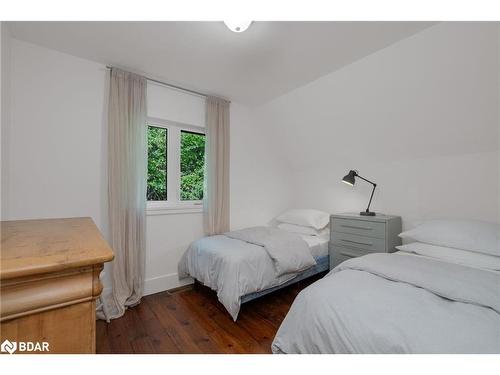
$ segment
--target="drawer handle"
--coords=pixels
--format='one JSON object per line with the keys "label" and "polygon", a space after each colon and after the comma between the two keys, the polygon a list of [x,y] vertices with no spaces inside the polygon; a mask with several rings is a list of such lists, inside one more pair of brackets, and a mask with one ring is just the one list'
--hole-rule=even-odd
{"label": "drawer handle", "polygon": [[341,224],[342,227],[354,229],[371,230],[373,230],[373,228],[369,227],[362,227],[358,226],[348,225]]}
{"label": "drawer handle", "polygon": [[373,243],[367,243],[355,241],[352,240],[340,239],[341,241],[351,243],[362,245],[369,246],[373,246]]}

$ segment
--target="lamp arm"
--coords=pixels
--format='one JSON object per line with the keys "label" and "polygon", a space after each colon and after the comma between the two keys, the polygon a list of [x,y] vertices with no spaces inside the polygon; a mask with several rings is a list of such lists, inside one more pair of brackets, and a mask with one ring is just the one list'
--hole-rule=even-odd
{"label": "lamp arm", "polygon": [[373,182],[363,177],[358,174],[356,174],[356,178],[357,177],[375,186],[377,185]]}
{"label": "lamp arm", "polygon": [[373,187],[370,198],[368,206],[366,210],[366,212],[369,212],[369,210],[376,187],[377,186],[376,183],[373,182],[363,177],[358,174],[356,174],[357,177],[373,185]]}
{"label": "lamp arm", "polygon": [[369,202],[368,206],[366,210],[366,212],[369,212],[370,207],[374,193],[375,190],[377,185],[375,183],[371,183],[373,184],[373,187]]}

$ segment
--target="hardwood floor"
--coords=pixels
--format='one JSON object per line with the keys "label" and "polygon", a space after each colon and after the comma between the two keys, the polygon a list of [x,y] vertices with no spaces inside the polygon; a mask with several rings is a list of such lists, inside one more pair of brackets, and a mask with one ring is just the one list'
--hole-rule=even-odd
{"label": "hardwood floor", "polygon": [[275,334],[297,294],[304,288],[325,274],[321,274],[242,305],[238,320],[234,322],[223,306],[218,301],[214,292],[207,288],[199,285],[174,293],[164,292],[144,297],[140,305],[128,310],[123,317],[113,320],[109,323],[98,320],[96,330],[96,353],[271,353],[271,344]]}

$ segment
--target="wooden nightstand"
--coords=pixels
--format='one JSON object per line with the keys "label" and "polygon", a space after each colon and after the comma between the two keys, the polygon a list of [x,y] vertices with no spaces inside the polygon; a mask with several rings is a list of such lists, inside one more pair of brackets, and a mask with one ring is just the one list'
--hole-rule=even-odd
{"label": "wooden nightstand", "polygon": [[397,235],[402,232],[401,217],[388,215],[377,214],[377,216],[362,216],[357,213],[346,213],[344,214],[335,214],[330,216],[330,241],[329,245],[330,269],[348,259],[372,253],[381,252],[392,252],[396,251],[395,246],[400,245],[402,240]]}

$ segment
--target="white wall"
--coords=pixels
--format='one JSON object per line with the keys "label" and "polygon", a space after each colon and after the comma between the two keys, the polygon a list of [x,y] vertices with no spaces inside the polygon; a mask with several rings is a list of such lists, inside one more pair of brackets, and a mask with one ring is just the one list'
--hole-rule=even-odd
{"label": "white wall", "polygon": [[[2,138],[4,187],[2,194],[3,220],[81,216],[91,216],[107,239],[106,121],[107,78],[109,73],[103,65],[17,40],[12,38],[12,64],[9,76],[12,81],[11,106],[12,122],[1,125],[6,130]],[[252,128],[251,113],[244,107],[236,103],[231,104],[231,218],[233,227],[267,222],[286,206],[287,195],[272,197],[267,192],[278,192],[283,188],[280,159],[274,157],[273,145],[265,137],[261,128]],[[201,213],[182,214],[147,215],[146,293],[150,293],[178,286],[177,265],[179,258],[190,242],[203,235]],[[202,116],[199,112],[192,121],[202,121]]]}
{"label": "white wall", "polygon": [[106,72],[101,65],[12,39],[11,94],[11,123],[6,124],[7,134],[4,145],[8,160],[4,163],[6,177],[3,204],[4,218],[17,219],[44,217],[92,216],[100,228],[105,231],[106,223],[106,187],[104,183],[106,160],[104,156],[105,145],[104,122],[105,82]]}
{"label": "white wall", "polygon": [[354,189],[339,182],[349,169],[358,169],[360,174],[380,184],[372,207],[378,211],[401,215],[405,226],[410,226],[420,219],[435,217],[466,217],[491,221],[499,219],[499,73],[498,25],[493,23],[447,23],[440,24],[399,42],[274,100],[257,110],[259,118],[273,128],[291,167],[290,186],[294,188],[295,206],[322,208],[330,212],[359,211],[365,209],[371,187],[360,180]]}
{"label": "white wall", "polygon": [[232,229],[240,229],[248,226],[265,224],[290,206],[293,200],[293,192],[288,184],[289,180],[289,167],[282,153],[281,144],[274,136],[273,130],[254,116],[254,112],[245,107],[234,103],[231,106],[231,153],[230,157],[231,223]]}
{"label": "white wall", "polygon": [[[4,46],[3,42],[4,34],[3,30],[4,26],[4,22],[0,22],[0,124],[2,124],[5,116],[2,111],[4,97],[6,93],[4,91],[4,86],[5,84],[3,80],[4,72],[3,74]],[[2,132],[2,128],[0,125],[0,198],[1,196],[2,176],[1,172],[2,158],[2,149],[1,144]],[[1,198],[0,201],[0,221],[2,217],[2,211]]]}
{"label": "white wall", "polygon": [[[10,120],[10,61],[11,57],[10,48],[10,36],[9,31],[5,22],[1,22],[0,27],[0,55],[0,121],[1,125],[0,130],[0,164],[1,168],[0,175],[0,197],[2,196],[5,182],[3,165],[6,159],[5,150],[2,139],[6,137],[7,131],[7,124]],[[2,219],[2,204],[0,198],[0,219]]]}
{"label": "white wall", "polygon": [[201,127],[205,127],[205,100],[203,97],[178,90],[172,89],[154,82],[148,82],[147,89],[147,109],[149,117],[171,121]]}
{"label": "white wall", "polygon": [[[499,96],[498,94],[498,99],[497,106],[499,113],[500,111],[500,26],[499,24],[498,31],[497,49],[498,48],[497,56],[499,63],[499,68],[498,66],[499,71],[498,90]],[[500,224],[500,197],[498,200],[498,215],[497,219]],[[498,126],[499,127],[498,132],[498,139],[499,149],[500,147],[500,120]],[[500,150],[498,153],[498,164],[500,167]],[[499,174],[499,180],[498,185],[500,188],[500,171]],[[500,113],[499,116],[500,118]]]}

